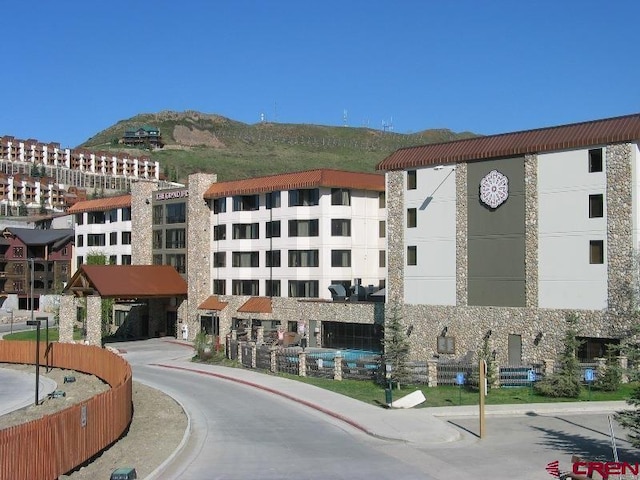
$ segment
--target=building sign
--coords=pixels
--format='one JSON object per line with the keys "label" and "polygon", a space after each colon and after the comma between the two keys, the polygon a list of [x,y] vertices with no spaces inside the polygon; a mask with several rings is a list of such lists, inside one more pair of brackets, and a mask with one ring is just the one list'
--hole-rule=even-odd
{"label": "building sign", "polygon": [[156,201],[176,199],[183,198],[188,198],[189,194],[189,190],[183,189],[185,190],[172,191],[166,192],[160,191],[155,193],[155,199]]}
{"label": "building sign", "polygon": [[494,210],[508,199],[508,178],[500,172],[496,170],[492,170],[480,181],[480,200]]}

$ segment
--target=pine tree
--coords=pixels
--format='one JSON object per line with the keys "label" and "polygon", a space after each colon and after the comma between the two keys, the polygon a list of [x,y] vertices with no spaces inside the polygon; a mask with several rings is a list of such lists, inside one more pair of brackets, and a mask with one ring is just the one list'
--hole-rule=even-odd
{"label": "pine tree", "polygon": [[410,349],[406,332],[402,323],[398,305],[391,306],[391,314],[389,318],[385,320],[384,335],[383,346],[384,344],[384,354],[383,356],[385,368],[389,369],[389,374],[387,380],[393,384],[394,382],[399,390],[401,384],[407,383],[409,379],[408,358]]}
{"label": "pine tree", "polygon": [[535,384],[535,390],[542,395],[553,397],[558,397],[577,398],[581,390],[580,365],[576,356],[576,352],[581,343],[577,338],[577,331],[578,317],[574,314],[568,314],[566,318],[567,328],[565,332],[564,345],[564,349],[560,359],[560,368],[558,373],[553,373]]}

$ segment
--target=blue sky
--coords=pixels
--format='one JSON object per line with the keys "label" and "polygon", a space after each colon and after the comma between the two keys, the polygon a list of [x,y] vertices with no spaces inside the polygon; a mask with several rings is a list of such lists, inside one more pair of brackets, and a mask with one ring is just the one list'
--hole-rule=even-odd
{"label": "blue sky", "polygon": [[116,122],[141,113],[193,110],[221,115],[250,124],[257,123],[262,113],[269,122],[343,125],[345,110],[348,126],[377,128],[392,124],[395,132],[407,133],[436,128],[492,134],[577,122],[640,112],[640,63],[638,59],[640,4],[637,0],[604,1],[582,0],[457,0],[355,1],[261,0],[157,0],[152,2],[44,0],[25,0],[3,4],[0,130],[0,134],[76,146]]}

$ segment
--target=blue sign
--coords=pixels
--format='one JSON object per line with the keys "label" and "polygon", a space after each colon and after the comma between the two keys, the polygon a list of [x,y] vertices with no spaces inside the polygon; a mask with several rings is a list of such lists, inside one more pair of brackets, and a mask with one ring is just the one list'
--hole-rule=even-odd
{"label": "blue sign", "polygon": [[464,373],[460,372],[459,371],[456,375],[456,384],[459,385],[463,385],[464,383]]}
{"label": "blue sign", "polygon": [[536,374],[534,370],[530,369],[529,371],[528,369],[528,381],[531,382],[535,382],[536,380]]}
{"label": "blue sign", "polygon": [[590,368],[589,368],[585,370],[584,375],[585,381],[589,382],[594,381],[595,377],[594,370]]}

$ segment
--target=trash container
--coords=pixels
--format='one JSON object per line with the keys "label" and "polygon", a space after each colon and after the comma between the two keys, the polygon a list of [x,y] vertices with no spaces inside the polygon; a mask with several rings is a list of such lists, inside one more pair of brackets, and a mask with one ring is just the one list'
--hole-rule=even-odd
{"label": "trash container", "polygon": [[389,406],[393,403],[392,396],[392,389],[390,388],[386,388],[385,391],[385,400],[387,405]]}

